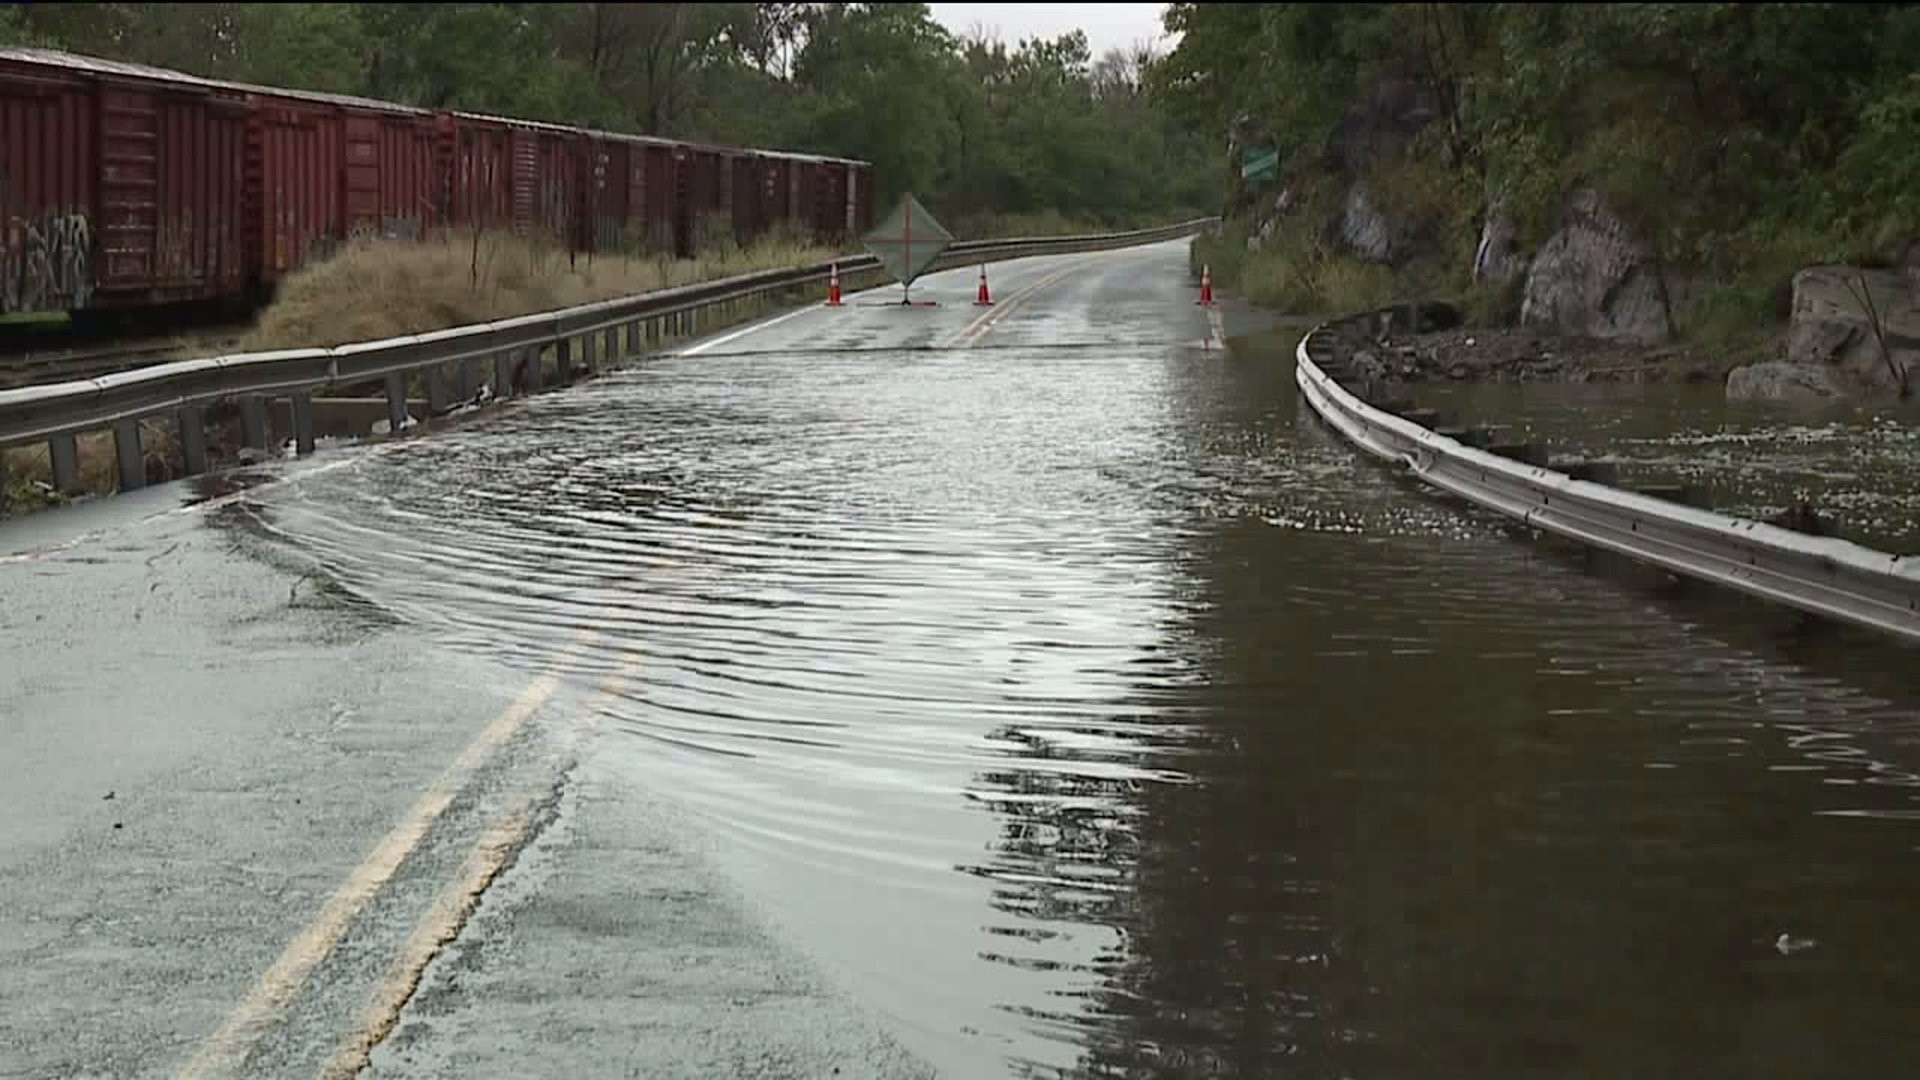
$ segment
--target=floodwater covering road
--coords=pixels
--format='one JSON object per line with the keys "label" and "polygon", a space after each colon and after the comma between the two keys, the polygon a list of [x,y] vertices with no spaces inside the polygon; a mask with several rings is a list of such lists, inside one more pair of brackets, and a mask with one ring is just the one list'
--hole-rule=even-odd
{"label": "floodwater covering road", "polygon": [[916,282],[914,309],[889,288],[764,322],[418,439],[329,451],[217,494],[176,484],[0,530],[0,612],[10,645],[0,708],[0,1076],[684,1077],[1327,1076],[1414,1078],[1901,1076],[1920,1066],[1920,977],[1910,899],[1920,887],[1920,723],[1909,652],[1610,573],[1407,486],[1321,429],[1295,397],[1286,329],[1214,342],[1177,245],[994,266],[995,309],[973,309],[971,269]]}

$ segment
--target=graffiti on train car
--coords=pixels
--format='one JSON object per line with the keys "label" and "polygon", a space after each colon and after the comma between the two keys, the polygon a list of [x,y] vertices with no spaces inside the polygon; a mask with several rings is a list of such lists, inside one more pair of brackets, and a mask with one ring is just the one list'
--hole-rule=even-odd
{"label": "graffiti on train car", "polygon": [[0,313],[55,311],[84,307],[90,302],[93,289],[92,267],[93,237],[90,220],[83,214],[54,214],[35,220],[6,216],[0,234]]}
{"label": "graffiti on train car", "polygon": [[200,281],[204,269],[196,252],[196,242],[200,237],[195,220],[190,216],[163,220],[158,227],[156,237],[156,260],[155,277],[159,283],[174,285]]}

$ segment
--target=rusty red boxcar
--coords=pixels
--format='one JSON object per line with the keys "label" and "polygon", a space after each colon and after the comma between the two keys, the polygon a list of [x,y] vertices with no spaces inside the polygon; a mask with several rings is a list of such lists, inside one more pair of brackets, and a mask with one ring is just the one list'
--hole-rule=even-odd
{"label": "rusty red boxcar", "polygon": [[247,237],[257,282],[271,285],[358,234],[417,239],[438,222],[437,126],[432,112],[358,98],[247,87],[253,98],[246,153]]}
{"label": "rusty red boxcar", "polygon": [[571,242],[578,242],[575,213],[583,197],[581,165],[587,138],[581,129],[466,112],[453,112],[444,119],[443,126],[452,133],[451,222],[462,227],[508,228],[522,236],[537,232]]}
{"label": "rusty red boxcar", "polygon": [[0,49],[0,314],[118,308],[239,296],[248,284],[243,231],[243,158],[249,109],[245,94],[176,73],[43,50]]}
{"label": "rusty red boxcar", "polygon": [[189,301],[257,302],[280,280],[360,233],[410,239],[450,225],[543,233],[577,251],[691,254],[726,235],[743,244],[788,221],[826,242],[842,243],[872,227],[872,167],[868,162],[642,136],[222,81],[48,50],[0,49],[0,314],[48,311],[86,315]]}
{"label": "rusty red boxcar", "polygon": [[592,222],[587,248],[596,252],[647,254],[691,253],[693,241],[691,234],[681,236],[676,228],[675,194],[678,189],[676,145],[672,140],[600,131],[589,132],[587,212]]}

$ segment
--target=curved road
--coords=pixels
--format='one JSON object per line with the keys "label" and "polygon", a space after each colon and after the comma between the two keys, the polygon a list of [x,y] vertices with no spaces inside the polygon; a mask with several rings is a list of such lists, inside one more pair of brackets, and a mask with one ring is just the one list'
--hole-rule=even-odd
{"label": "curved road", "polygon": [[1293,396],[1285,332],[1236,337],[1199,309],[1181,244],[993,265],[994,308],[974,309],[971,268],[916,282],[913,308],[885,288],[764,320],[432,433],[9,523],[0,533],[0,606],[10,650],[0,727],[0,1077],[972,1077],[1090,1075],[1885,1075],[1920,1052],[1908,1021],[1920,978],[1901,958],[1920,861],[1916,701],[1891,654],[1603,575],[1395,482],[1316,428]]}

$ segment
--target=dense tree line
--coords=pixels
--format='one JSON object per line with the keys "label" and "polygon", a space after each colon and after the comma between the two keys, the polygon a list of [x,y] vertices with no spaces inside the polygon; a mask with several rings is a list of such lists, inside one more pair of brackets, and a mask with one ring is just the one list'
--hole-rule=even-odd
{"label": "dense tree line", "polygon": [[13,5],[0,9],[0,42],[39,45],[183,70],[208,77],[357,95],[417,105],[459,108],[622,131],[859,157],[876,163],[883,201],[910,189],[958,230],[985,217],[1022,216],[1113,225],[1206,211],[1217,202],[1212,141],[1173,125],[1145,94],[1142,77],[1152,57],[1139,50],[1092,58],[1083,34],[1008,44],[977,35],[961,38],[935,23],[926,4],[247,3]]}
{"label": "dense tree line", "polygon": [[1786,275],[1804,263],[1850,259],[1878,263],[1900,258],[1920,227],[1920,10],[1906,4],[1594,4],[1172,4],[1165,21],[1182,41],[1148,78],[1155,100],[1193,128],[1223,133],[1237,126],[1249,142],[1278,149],[1284,166],[1276,182],[1237,193],[1249,211],[1262,195],[1353,166],[1327,153],[1344,119],[1386,80],[1403,80],[1425,91],[1430,116],[1409,148],[1364,166],[1378,175],[1373,193],[1396,218],[1427,224],[1457,268],[1471,261],[1481,224],[1496,206],[1513,217],[1522,247],[1540,242],[1574,188],[1596,189],[1658,260],[1694,270],[1739,320],[1777,307]]}

